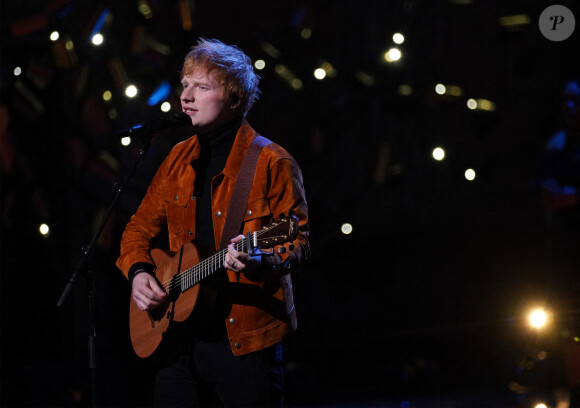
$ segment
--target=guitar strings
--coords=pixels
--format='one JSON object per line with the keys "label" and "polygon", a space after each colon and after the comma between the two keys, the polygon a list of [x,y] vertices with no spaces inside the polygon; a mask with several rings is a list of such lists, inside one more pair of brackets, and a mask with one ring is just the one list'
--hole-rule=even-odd
{"label": "guitar strings", "polygon": [[[183,287],[183,283],[187,282],[189,285],[186,289],[194,285],[209,275],[223,265],[227,249],[223,249],[212,256],[207,258],[190,268],[172,277],[168,280],[162,283],[164,290],[169,293],[173,289],[177,287]],[[244,252],[245,248],[249,248],[248,238],[245,238],[235,244],[235,250]],[[260,236],[269,231],[269,230],[255,232],[256,236]],[[220,262],[216,265],[216,260]],[[210,267],[213,266],[214,270]]]}

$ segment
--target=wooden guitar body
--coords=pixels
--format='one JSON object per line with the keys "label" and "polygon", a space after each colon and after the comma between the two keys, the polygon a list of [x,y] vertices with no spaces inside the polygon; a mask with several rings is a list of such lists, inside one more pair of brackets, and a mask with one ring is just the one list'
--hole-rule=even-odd
{"label": "wooden guitar body", "polygon": [[166,341],[170,334],[168,330],[170,326],[177,329],[176,323],[183,322],[190,316],[197,302],[200,289],[200,285],[196,285],[182,294],[179,283],[179,274],[199,263],[200,259],[198,251],[194,244],[188,243],[178,253],[174,254],[158,249],[152,249],[151,254],[156,266],[156,276],[159,282],[163,284],[169,282],[169,302],[155,310],[146,312],[140,310],[131,299],[130,306],[130,333],[133,347],[137,355],[143,358],[151,357],[158,348],[162,341]]}

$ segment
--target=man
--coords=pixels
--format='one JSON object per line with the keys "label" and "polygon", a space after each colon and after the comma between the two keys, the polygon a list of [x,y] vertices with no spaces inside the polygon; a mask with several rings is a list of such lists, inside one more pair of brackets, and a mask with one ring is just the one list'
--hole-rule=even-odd
{"label": "man", "polygon": [[[215,301],[196,309],[192,338],[179,356],[165,363],[157,372],[154,395],[156,406],[280,406],[282,386],[281,340],[297,326],[290,275],[302,266],[309,255],[307,207],[300,168],[290,154],[277,144],[271,143],[264,147],[259,155],[240,230],[243,234],[260,230],[281,216],[296,216],[299,224],[297,237],[268,255],[238,251],[235,246],[244,236],[224,237],[231,241],[223,259],[223,268],[206,281],[216,293]],[[203,252],[219,250],[230,201],[241,163],[256,134],[245,118],[258,95],[259,78],[254,72],[249,58],[238,47],[226,45],[217,40],[201,39],[186,56],[182,71],[182,109],[191,119],[195,135],[174,147],[158,170],[140,206],[129,222],[121,240],[121,252],[117,264],[131,282],[133,300],[141,311],[154,311],[167,304],[169,296],[155,276],[155,263],[150,254],[155,239],[167,228],[170,250],[175,252],[192,241]]]}

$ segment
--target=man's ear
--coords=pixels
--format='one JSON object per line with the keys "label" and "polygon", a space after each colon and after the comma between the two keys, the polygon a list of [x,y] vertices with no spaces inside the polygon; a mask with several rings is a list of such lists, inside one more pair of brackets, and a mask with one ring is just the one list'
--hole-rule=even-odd
{"label": "man's ear", "polygon": [[230,104],[230,108],[234,111],[238,110],[240,108],[241,102],[241,96],[236,94],[231,96]]}

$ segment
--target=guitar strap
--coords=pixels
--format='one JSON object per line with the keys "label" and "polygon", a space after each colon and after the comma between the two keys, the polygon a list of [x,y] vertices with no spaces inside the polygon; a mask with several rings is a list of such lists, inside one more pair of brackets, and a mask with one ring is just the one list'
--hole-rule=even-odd
{"label": "guitar strap", "polygon": [[220,245],[220,249],[226,249],[232,238],[239,234],[247,204],[253,180],[258,158],[263,148],[272,142],[263,136],[257,135],[252,142],[242,162],[234,187],[221,237]]}

